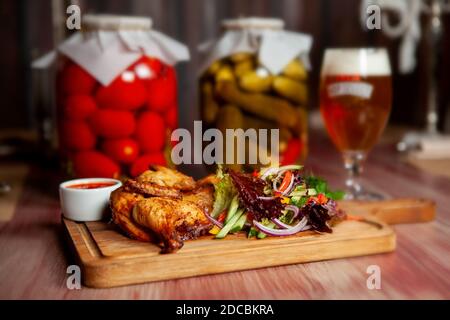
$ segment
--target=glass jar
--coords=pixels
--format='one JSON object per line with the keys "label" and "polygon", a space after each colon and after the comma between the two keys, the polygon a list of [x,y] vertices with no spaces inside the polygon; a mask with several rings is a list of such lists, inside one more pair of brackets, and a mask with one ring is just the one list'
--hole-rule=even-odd
{"label": "glass jar", "polygon": [[[102,47],[103,53],[96,57],[79,55],[72,57],[67,48],[59,58],[59,70],[57,78],[57,111],[59,138],[59,150],[69,173],[76,177],[108,177],[137,176],[153,164],[171,166],[170,157],[170,134],[178,125],[177,90],[176,73],[173,66],[163,61],[160,57],[123,50],[114,51],[114,46],[125,43],[129,45],[127,38],[135,32],[149,32],[151,20],[144,18],[138,18],[107,16],[90,16],[84,22],[83,26],[89,33],[101,31],[107,33],[110,49]],[[97,41],[98,32],[87,41]],[[112,75],[112,66],[119,71]],[[127,66],[120,70],[118,64]]]}
{"label": "glass jar", "polygon": [[[263,44],[266,33],[270,36],[275,32],[283,32],[283,22],[276,19],[253,19],[228,20],[224,22],[225,35],[221,39],[227,38],[228,43],[233,43],[233,37],[237,38],[234,45],[226,45],[220,40],[212,47],[208,64],[204,68],[199,81],[199,89],[202,121],[210,128],[219,128],[225,136],[225,129],[279,129],[279,156],[278,160],[280,165],[301,163],[306,159],[308,136],[307,132],[308,74],[301,56],[310,49],[301,51],[274,72],[263,60],[277,59],[278,52],[265,49],[263,59],[261,55],[261,46],[267,47],[267,43]],[[247,158],[245,164],[239,164],[235,157],[235,163],[225,165],[237,170],[251,171],[265,165],[258,159],[258,163],[249,163]],[[245,145],[247,156],[252,149],[248,140]],[[224,155],[230,152],[224,142]],[[258,140],[256,151],[261,147]],[[242,45],[247,41],[248,45]]]}

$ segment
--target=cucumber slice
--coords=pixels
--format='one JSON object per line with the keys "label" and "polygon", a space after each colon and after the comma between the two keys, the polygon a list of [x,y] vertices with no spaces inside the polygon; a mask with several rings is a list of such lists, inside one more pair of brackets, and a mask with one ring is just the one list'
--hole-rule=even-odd
{"label": "cucumber slice", "polygon": [[241,231],[243,228],[247,219],[247,214],[242,214],[235,224],[232,227],[230,231],[230,233],[235,233]]}
{"label": "cucumber slice", "polygon": [[239,201],[237,196],[234,196],[232,200],[228,209],[227,216],[225,222],[225,224],[229,224],[228,223],[233,217],[237,211],[239,206]]}
{"label": "cucumber slice", "polygon": [[294,191],[289,194],[290,197],[297,197],[306,196],[307,190],[302,190],[300,191]]}
{"label": "cucumber slice", "polygon": [[279,167],[279,171],[284,170],[300,170],[304,167],[301,165],[287,165]]}
{"label": "cucumber slice", "polygon": [[289,194],[290,197],[296,197],[309,195],[307,196],[313,196],[317,194],[317,191],[313,188],[309,188],[307,189],[296,191],[294,191]]}
{"label": "cucumber slice", "polygon": [[[257,235],[258,240],[259,239],[262,239],[268,236],[266,235],[268,234],[262,233],[264,232],[259,231]],[[271,222],[267,224],[267,227],[272,228],[276,227],[274,226],[276,225],[272,222]]]}
{"label": "cucumber slice", "polygon": [[255,227],[251,227],[248,233],[248,238],[254,237],[254,236],[256,237],[258,233],[258,231]]}
{"label": "cucumber slice", "polygon": [[243,209],[239,209],[233,216],[228,223],[227,222],[224,226],[216,236],[217,239],[220,239],[225,237],[230,231],[234,225],[239,219],[243,213],[244,211]]}
{"label": "cucumber slice", "polygon": [[268,236],[266,234],[262,232],[258,232],[257,236],[255,236],[259,239],[263,239]]}

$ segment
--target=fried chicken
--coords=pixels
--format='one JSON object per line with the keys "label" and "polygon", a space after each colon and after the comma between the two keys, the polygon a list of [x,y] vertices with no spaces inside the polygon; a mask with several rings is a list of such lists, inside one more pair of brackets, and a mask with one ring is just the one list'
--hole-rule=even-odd
{"label": "fried chicken", "polygon": [[179,190],[163,186],[160,186],[153,183],[147,182],[140,182],[136,180],[128,179],[124,184],[124,189],[130,192],[133,192],[149,196],[169,197],[170,198],[181,199],[182,195]]}
{"label": "fried chicken", "polygon": [[189,201],[195,203],[201,209],[206,213],[209,214],[212,210],[214,200],[214,196],[213,189],[212,185],[201,185],[192,191],[183,193],[182,198],[183,201]]}
{"label": "fried chicken", "polygon": [[137,223],[150,229],[158,234],[163,243],[163,248],[162,252],[167,253],[180,249],[183,245],[183,240],[193,239],[203,234],[209,230],[211,226],[202,209],[193,202],[185,200],[178,200],[167,198],[157,197],[153,197],[139,201],[133,209],[133,218]]}
{"label": "fried chicken", "polygon": [[123,187],[117,189],[111,193],[110,201],[110,205],[112,210],[112,218],[113,222],[117,225],[130,237],[137,240],[143,241],[150,242],[154,240],[154,236],[152,236],[150,232],[135,222],[132,217],[132,209],[137,203],[145,198],[141,195],[137,193],[132,193],[125,191]]}
{"label": "fried chicken", "polygon": [[183,240],[193,239],[208,232],[212,225],[206,216],[212,209],[214,198],[213,178],[208,177],[196,183],[192,178],[172,169],[159,166],[153,166],[134,180],[131,179],[125,182],[123,186],[111,194],[111,206],[113,214],[113,222],[119,226],[126,234],[135,239],[143,241],[152,241],[161,244],[163,253],[174,252],[183,246]]}
{"label": "fried chicken", "polygon": [[156,165],[152,165],[149,170],[146,171],[136,178],[137,182],[142,182],[149,183],[160,186],[184,191],[192,190],[196,187],[196,183],[193,178],[185,175],[178,171],[165,167]]}

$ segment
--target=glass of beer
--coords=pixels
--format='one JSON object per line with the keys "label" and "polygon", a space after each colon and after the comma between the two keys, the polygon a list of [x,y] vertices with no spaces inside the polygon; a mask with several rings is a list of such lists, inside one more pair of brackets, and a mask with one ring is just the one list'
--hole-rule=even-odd
{"label": "glass of beer", "polygon": [[383,48],[365,48],[339,49],[326,49],[322,64],[320,88],[320,108],[329,136],[343,157],[344,165],[347,171],[346,188],[346,199],[381,199],[381,195],[365,190],[361,185],[359,178],[364,161],[368,153],[377,142],[386,125],[390,113],[392,96],[391,71],[387,51]]}

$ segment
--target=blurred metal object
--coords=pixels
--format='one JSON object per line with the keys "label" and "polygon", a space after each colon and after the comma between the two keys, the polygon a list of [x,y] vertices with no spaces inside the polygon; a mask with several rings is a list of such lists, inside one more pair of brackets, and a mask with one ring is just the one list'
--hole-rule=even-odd
{"label": "blurred metal object", "polygon": [[[416,66],[416,49],[422,33],[420,23],[422,14],[426,14],[429,18],[428,23],[424,28],[423,37],[426,43],[428,58],[426,62],[427,92],[425,127],[424,131],[408,132],[397,145],[398,151],[406,151],[418,148],[422,138],[430,139],[440,136],[437,127],[439,120],[437,83],[436,74],[439,63],[438,59],[441,51],[443,29],[442,20],[442,16],[446,13],[450,13],[450,0],[361,0],[361,10],[362,24],[364,25],[367,18],[367,9],[369,5],[377,5],[382,11],[381,17],[382,21],[381,28],[382,32],[391,38],[400,38],[401,42],[399,50],[399,69],[400,73],[408,73],[413,71]],[[396,24],[391,23],[388,13],[393,13],[398,17]]]}
{"label": "blurred metal object", "polygon": [[428,85],[427,113],[426,122],[426,133],[430,135],[437,134],[437,127],[439,115],[438,114],[438,103],[436,71],[438,64],[438,50],[434,50],[440,47],[443,32],[442,21],[442,12],[443,0],[432,0],[431,6],[430,19],[427,35],[429,39],[428,44],[428,48],[429,57],[427,69]]}
{"label": "blurred metal object", "polygon": [[437,126],[439,121],[438,102],[438,94],[436,74],[438,67],[438,59],[440,52],[443,31],[442,18],[443,13],[450,13],[450,1],[446,0],[431,0],[427,2],[423,1],[423,11],[430,16],[428,25],[426,31],[427,51],[429,56],[427,66],[427,99],[426,126],[424,131],[416,132],[408,132],[397,145],[397,150],[402,152],[407,151],[414,150],[420,147],[421,140],[425,138],[428,139],[439,139],[440,137]]}
{"label": "blurred metal object", "polygon": [[0,181],[0,195],[6,194],[10,192],[11,191],[11,187],[10,184],[5,181]]}
{"label": "blurred metal object", "polygon": [[444,132],[445,132],[449,133],[450,131],[450,101],[447,106],[446,118],[444,120]]}

